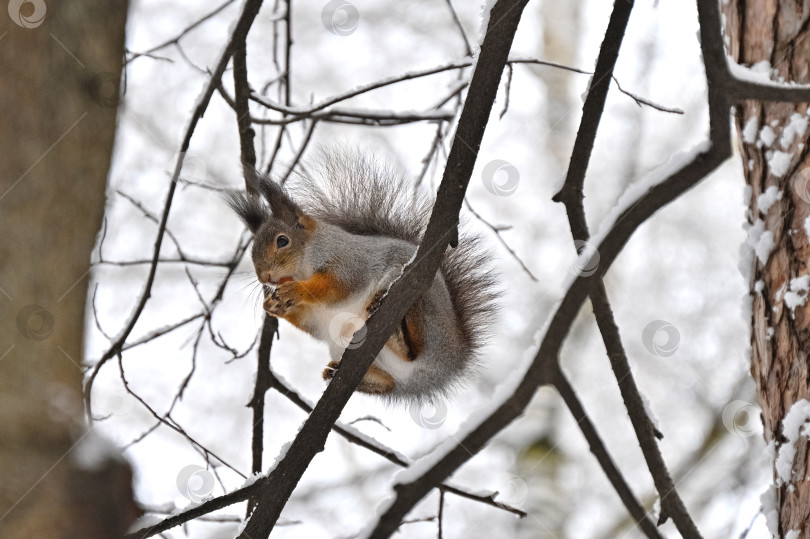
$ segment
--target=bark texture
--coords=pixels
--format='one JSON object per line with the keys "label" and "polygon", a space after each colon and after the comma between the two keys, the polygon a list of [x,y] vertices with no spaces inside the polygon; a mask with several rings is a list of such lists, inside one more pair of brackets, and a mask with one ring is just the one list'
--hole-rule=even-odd
{"label": "bark texture", "polygon": [[112,452],[95,453],[99,458],[81,461],[79,457],[93,457],[88,448],[100,450],[102,445],[83,445],[94,438],[84,430],[81,391],[85,305],[91,252],[102,223],[107,175],[112,153],[127,8],[127,1],[59,0],[14,0],[4,3],[0,16],[0,142],[3,154],[0,170],[0,218],[3,237],[0,243],[0,343],[0,529],[1,537],[72,537],[95,538],[121,536],[136,515],[129,467]]}
{"label": "bark texture", "polygon": [[[769,526],[781,536],[798,529],[800,538],[810,538],[810,495],[808,439],[797,432],[784,432],[783,419],[795,403],[803,399],[810,400],[810,370],[807,363],[810,350],[810,305],[807,301],[807,291],[802,280],[794,281],[810,274],[810,221],[810,164],[807,121],[808,104],[774,103],[747,101],[736,107],[736,120],[746,181],[750,189],[748,222],[751,226],[742,264],[752,271],[752,354],[751,373],[756,383],[766,441],[775,448],[774,456],[787,446],[789,439],[798,437],[789,480],[774,467],[775,501],[771,492],[763,505],[767,517],[770,503],[775,503],[776,511],[769,517]],[[730,0],[724,7],[729,53],[738,63],[770,72],[772,80],[810,83],[810,2],[789,0]],[[774,201],[772,195],[782,198]]]}

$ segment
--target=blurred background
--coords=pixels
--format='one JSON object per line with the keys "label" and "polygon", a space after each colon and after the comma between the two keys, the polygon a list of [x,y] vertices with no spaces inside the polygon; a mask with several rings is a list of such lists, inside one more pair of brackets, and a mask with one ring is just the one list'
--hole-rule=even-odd
{"label": "blurred background", "polygon": [[[140,524],[242,485],[250,470],[251,399],[256,365],[255,341],[263,319],[252,263],[244,256],[218,302],[213,302],[245,230],[223,201],[222,189],[242,186],[236,117],[226,100],[216,92],[192,139],[167,226],[174,238],[164,241],[162,259],[190,258],[201,263],[160,263],[151,299],[128,342],[161,335],[125,350],[121,367],[137,400],[124,389],[121,371],[112,361],[101,370],[92,392],[97,427],[121,447],[134,467],[136,499],[152,511]],[[681,494],[705,537],[769,537],[757,510],[770,475],[748,364],[749,330],[742,314],[748,285],[738,270],[744,213],[742,169],[736,157],[640,228],[604,279],[634,372],[664,435],[661,448]],[[563,205],[550,201],[566,172],[590,75],[542,65],[516,64],[504,76],[468,192],[467,225],[482,234],[500,272],[501,308],[480,376],[444,405],[429,407],[386,406],[371,397],[354,395],[341,418],[366,434],[415,460],[455,434],[464,419],[487,409],[498,386],[518,374],[522,358],[536,353],[536,338],[578,267]],[[90,364],[102,355],[127,320],[143,288],[157,228],[150,216],[161,214],[178,149],[197,98],[227,41],[241,2],[132,0],[127,29],[127,61],[115,152],[109,181],[105,233],[97,249],[90,287],[87,356]],[[572,416],[552,388],[537,393],[528,411],[453,475],[452,482],[474,491],[497,491],[502,502],[526,509],[527,518],[448,494],[443,519],[444,537],[641,538],[590,452]],[[694,4],[649,1],[636,3],[614,76],[624,90],[683,114],[642,105],[612,85],[585,185],[587,217],[594,232],[628,187],[676,153],[687,150],[706,139],[708,118]],[[464,60],[478,47],[481,9],[477,2],[332,1],[292,3],[289,94],[291,106],[304,107],[371,83]],[[396,466],[332,433],[324,452],[316,457],[284,511],[274,537],[348,537],[360,530],[389,492]],[[373,152],[433,190],[440,179],[455,119],[382,126],[303,121],[285,126],[255,125],[258,162],[265,169],[278,145],[272,173],[283,176],[291,164],[302,174],[319,147],[343,146]],[[562,365],[639,500],[657,516],[657,499],[590,310],[586,304],[563,349]],[[527,5],[510,57],[550,61],[587,71],[593,67],[612,5],[594,0],[536,0]],[[340,107],[398,113],[434,110],[457,113],[459,84],[471,76],[467,67],[387,85],[340,103]],[[267,1],[247,39],[250,87],[283,104],[286,3]],[[283,321],[271,355],[272,369],[308,400],[315,402],[325,387],[320,374],[328,358],[327,348]],[[269,391],[265,419],[265,469],[305,420],[305,413],[276,392]],[[242,503],[166,533],[165,537],[233,537],[246,508]],[[401,530],[403,537],[437,537],[438,491],[434,491],[416,507]],[[194,447],[187,437],[157,421],[146,405],[171,421],[218,458]],[[139,55],[169,40],[222,5],[222,9],[170,45]],[[203,315],[164,334],[163,330],[207,310],[199,298],[216,307],[208,322]],[[280,115],[252,103],[254,117],[280,119]],[[225,93],[233,95],[231,67],[223,77]],[[666,523],[661,533],[677,538],[675,527]]]}

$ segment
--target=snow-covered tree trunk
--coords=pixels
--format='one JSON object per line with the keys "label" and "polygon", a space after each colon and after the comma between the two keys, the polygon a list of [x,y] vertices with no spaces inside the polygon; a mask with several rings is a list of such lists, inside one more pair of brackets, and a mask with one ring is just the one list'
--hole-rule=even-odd
{"label": "snow-covered tree trunk", "polygon": [[[771,532],[781,537],[810,538],[810,475],[807,431],[802,432],[810,410],[810,371],[807,364],[810,351],[810,305],[807,301],[810,278],[810,160],[808,154],[808,104],[746,102],[736,108],[736,119],[747,189],[749,236],[743,251],[743,270],[751,274],[752,311],[751,372],[756,384],[766,440],[774,452],[774,485],[763,497],[763,509]],[[734,60],[773,80],[800,83],[810,83],[810,41],[808,33],[810,4],[785,0],[729,0],[724,6],[729,53]]]}

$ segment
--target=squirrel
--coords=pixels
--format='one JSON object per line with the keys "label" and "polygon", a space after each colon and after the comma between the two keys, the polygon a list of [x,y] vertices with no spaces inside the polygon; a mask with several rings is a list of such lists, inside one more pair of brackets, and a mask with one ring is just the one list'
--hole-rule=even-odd
{"label": "squirrel", "polygon": [[[244,170],[250,190],[261,195],[230,192],[228,203],[253,234],[252,258],[258,280],[268,288],[263,308],[268,314],[282,319],[329,345],[331,360],[322,373],[324,381],[332,380],[346,347],[356,347],[365,330],[364,321],[375,311],[391,284],[398,279],[415,254],[433,205],[429,199],[416,193],[404,176],[364,155],[343,153],[326,155],[317,163],[320,179],[299,175],[288,189],[249,167]],[[358,391],[395,400],[427,401],[448,395],[474,372],[479,363],[478,353],[488,334],[496,307],[495,275],[490,268],[492,259],[482,250],[480,237],[461,233],[457,247],[447,250],[432,284],[412,306],[358,385]]]}

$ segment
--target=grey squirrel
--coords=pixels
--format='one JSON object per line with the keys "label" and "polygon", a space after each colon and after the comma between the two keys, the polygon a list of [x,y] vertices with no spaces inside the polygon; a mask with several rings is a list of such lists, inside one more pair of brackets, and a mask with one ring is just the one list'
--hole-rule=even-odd
{"label": "grey squirrel", "polygon": [[[229,204],[254,235],[252,257],[259,282],[274,287],[262,304],[266,313],[283,319],[329,345],[331,360],[322,374],[325,381],[333,377],[345,348],[359,344],[351,338],[363,335],[365,320],[376,310],[382,297],[413,257],[433,206],[427,198],[414,193],[414,187],[401,175],[364,155],[342,153],[325,155],[319,162],[319,179],[299,176],[288,189],[251,169],[246,171],[247,182],[263,198],[233,191],[229,196]],[[478,352],[491,327],[497,294],[489,257],[480,247],[480,238],[461,233],[458,247],[447,250],[433,283],[407,313],[358,386],[359,391],[398,400],[426,401],[442,396],[467,379],[478,363]]]}

